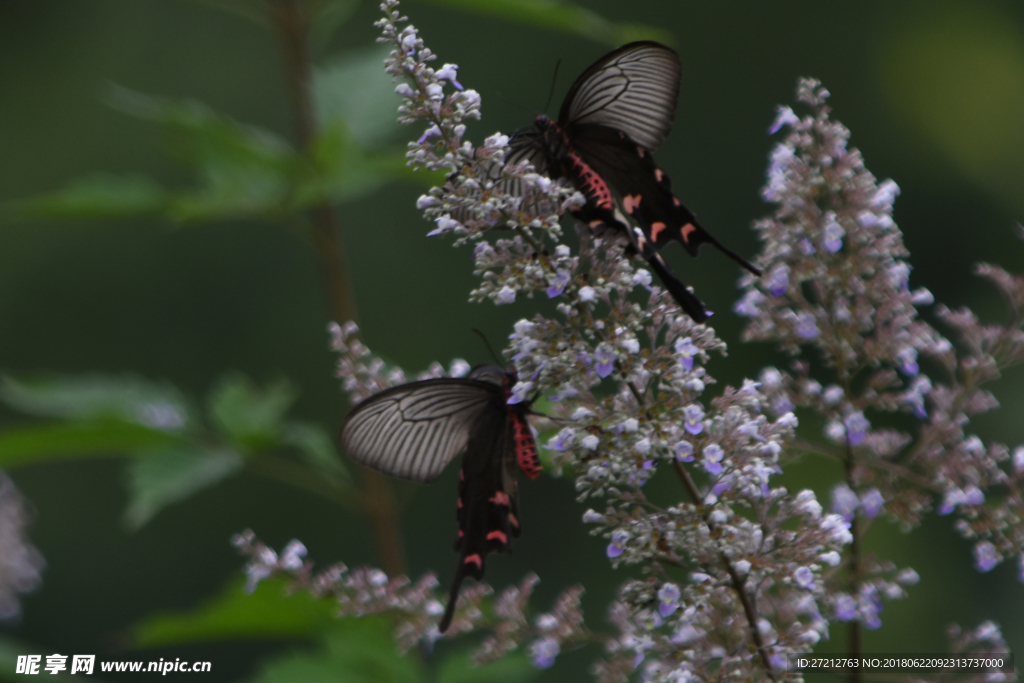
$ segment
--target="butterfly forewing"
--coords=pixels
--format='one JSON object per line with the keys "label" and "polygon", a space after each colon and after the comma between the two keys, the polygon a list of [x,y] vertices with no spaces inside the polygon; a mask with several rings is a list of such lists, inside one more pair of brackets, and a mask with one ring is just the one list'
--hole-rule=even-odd
{"label": "butterfly forewing", "polygon": [[564,100],[559,118],[559,125],[572,134],[572,127],[582,124],[604,125],[623,132],[633,141],[649,151],[655,151],[669,134],[674,119],[681,72],[681,66],[677,53],[665,46],[647,40],[626,45],[610,53],[595,63],[577,79]]}
{"label": "butterfly forewing", "polygon": [[389,474],[421,483],[427,483],[436,479],[448,463],[466,447],[472,430],[480,416],[495,399],[502,400],[502,388],[486,378],[443,378],[414,382],[385,390],[361,403],[346,418],[341,431],[341,445],[351,458],[362,464]]}

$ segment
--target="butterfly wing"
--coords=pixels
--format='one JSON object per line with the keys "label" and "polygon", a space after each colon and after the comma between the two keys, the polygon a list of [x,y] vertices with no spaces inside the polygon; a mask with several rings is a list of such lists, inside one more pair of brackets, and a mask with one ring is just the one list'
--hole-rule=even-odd
{"label": "butterfly wing", "polygon": [[462,582],[467,577],[483,580],[486,556],[492,552],[508,551],[511,538],[520,536],[518,516],[518,488],[514,472],[517,467],[513,423],[503,397],[494,403],[494,408],[484,411],[471,432],[460,472],[459,499],[457,512],[458,532],[455,549],[460,555],[445,613],[438,627],[444,633],[451,623]]}
{"label": "butterfly wing", "polygon": [[683,245],[690,255],[696,256],[701,243],[710,243],[756,276],[762,272],[746,260],[723,245],[697,222],[695,215],[674,195],[668,175],[658,167],[650,153],[641,146],[635,144],[621,132],[602,126],[578,126],[574,131],[572,141],[574,150],[603,178],[619,192],[624,209],[658,250],[674,240]]}
{"label": "butterfly wing", "polygon": [[450,461],[464,449],[480,416],[496,398],[502,400],[502,387],[484,379],[472,378],[440,378],[414,382],[387,389],[364,400],[351,411],[343,423],[340,441],[343,448],[356,462],[388,474],[420,483],[428,483],[436,479]]}
{"label": "butterfly wing", "polygon": [[679,89],[681,66],[678,56],[672,49],[652,41],[640,41],[625,45],[609,53],[590,66],[575,82],[563,102],[559,117],[559,125],[572,136],[572,128],[579,125],[600,125],[622,131],[635,143],[650,151],[656,150],[668,136],[673,123]]}

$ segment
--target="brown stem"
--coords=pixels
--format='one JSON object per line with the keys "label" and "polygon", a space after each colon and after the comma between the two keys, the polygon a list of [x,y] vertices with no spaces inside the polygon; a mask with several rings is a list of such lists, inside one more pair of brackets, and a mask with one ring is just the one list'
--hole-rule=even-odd
{"label": "brown stem", "polygon": [[[281,45],[289,103],[292,110],[299,149],[309,151],[316,140],[318,127],[314,112],[311,85],[311,63],[308,47],[308,18],[298,0],[275,0],[270,7],[270,19],[276,29]],[[338,322],[357,321],[357,314],[345,252],[334,207],[326,201],[313,207],[310,213],[310,222],[332,318]],[[391,576],[405,573],[405,563],[395,499],[389,483],[381,474],[371,470],[362,470],[363,508],[372,521],[379,560],[384,570]]]}
{"label": "brown stem", "polygon": [[[739,598],[750,629],[752,639],[760,656],[767,675],[773,682],[778,680],[758,626],[757,610],[752,597],[747,592],[744,581],[730,560],[723,552],[719,551],[719,559],[726,569],[733,587]],[[673,461],[674,468],[695,505],[703,507],[702,498],[698,488],[686,469],[677,461]],[[715,528],[709,517],[709,513],[705,510],[702,514],[705,523],[714,535]]]}
{"label": "brown stem", "polygon": [[[850,527],[852,539],[850,546],[849,585],[851,594],[855,599],[859,592],[859,586],[861,570],[861,540],[859,532],[858,518],[855,511]],[[859,658],[862,653],[862,631],[859,619],[855,619],[850,622],[848,656],[854,658]],[[846,469],[846,482],[852,491],[854,484],[853,475],[855,461],[852,447],[847,438],[845,463]],[[850,670],[849,677],[850,683],[861,683],[862,679],[861,669],[855,667]]]}

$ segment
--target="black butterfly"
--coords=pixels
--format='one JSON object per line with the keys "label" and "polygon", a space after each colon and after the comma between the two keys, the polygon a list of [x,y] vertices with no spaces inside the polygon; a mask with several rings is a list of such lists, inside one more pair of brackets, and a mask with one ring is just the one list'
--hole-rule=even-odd
{"label": "black butterfly", "polygon": [[[684,311],[699,323],[709,318],[706,307],[672,272],[657,251],[671,241],[679,241],[693,257],[701,244],[708,241],[757,276],[762,271],[723,245],[698,224],[694,215],[674,196],[668,176],[655,163],[651,155],[667,137],[673,123],[681,71],[678,55],[666,46],[650,41],[639,41],[617,48],[594,63],[575,81],[564,100],[556,123],[544,115],[538,116],[533,126],[516,131],[512,138],[506,164],[529,160],[537,172],[553,178],[567,178],[586,198],[586,204],[572,214],[593,228],[610,228],[628,237],[632,249],[644,257]],[[637,227],[631,229],[620,208],[632,218]]]}
{"label": "black butterfly", "polygon": [[340,440],[343,449],[357,462],[388,474],[421,483],[431,483],[458,453],[465,451],[461,467],[457,513],[458,531],[455,547],[460,557],[446,610],[438,627],[443,633],[451,623],[461,583],[467,575],[481,581],[487,553],[508,550],[510,538],[520,536],[516,466],[531,480],[539,475],[541,468],[535,443],[528,422],[529,402],[507,403],[517,376],[493,364],[475,367],[465,378],[439,378],[413,382],[383,390],[355,406],[342,424]]}

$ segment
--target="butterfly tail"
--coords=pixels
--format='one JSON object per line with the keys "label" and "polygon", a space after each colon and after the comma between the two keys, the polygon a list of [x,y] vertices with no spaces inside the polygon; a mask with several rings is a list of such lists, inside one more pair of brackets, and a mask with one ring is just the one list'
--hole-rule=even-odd
{"label": "butterfly tail", "polygon": [[676,237],[683,245],[691,255],[696,256],[698,247],[703,243],[710,243],[720,251],[729,257],[746,270],[757,276],[762,275],[762,270],[741,256],[725,246],[707,231],[697,224],[695,220],[690,220],[678,233]]}
{"label": "butterfly tail", "polygon": [[443,616],[438,625],[438,629],[441,633],[445,633],[449,627],[452,621],[462,582],[467,575],[464,563],[460,563],[451,588],[448,602]]}
{"label": "butterfly tail", "polygon": [[650,254],[644,254],[651,268],[658,276],[666,289],[683,310],[696,322],[701,323],[706,321],[711,315],[703,302],[692,293],[682,281],[675,275],[657,252],[650,250]]}

